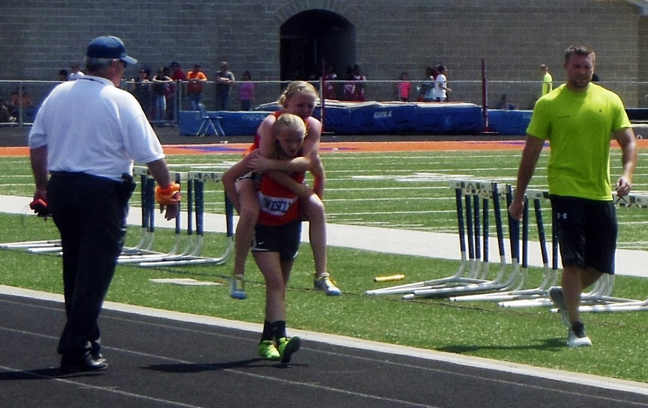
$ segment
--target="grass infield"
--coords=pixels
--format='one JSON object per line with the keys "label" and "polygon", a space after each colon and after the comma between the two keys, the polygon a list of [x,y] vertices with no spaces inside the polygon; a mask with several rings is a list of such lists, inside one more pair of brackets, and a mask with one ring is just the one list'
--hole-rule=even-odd
{"label": "grass infield", "polygon": [[[393,282],[375,283],[374,278],[380,275],[404,274],[406,278],[397,284],[448,276],[456,272],[460,262],[419,257],[404,256],[330,247],[329,268],[344,294],[330,299],[312,289],[313,262],[309,246],[304,244],[293,271],[287,298],[289,327],[338,334],[365,339],[643,382],[648,382],[648,369],[644,363],[648,340],[644,312],[608,314],[584,314],[583,319],[594,344],[592,348],[570,349],[565,346],[566,330],[559,317],[544,308],[504,309],[487,302],[456,303],[445,300],[422,299],[403,301],[398,295],[371,297],[364,294],[366,290],[393,285]],[[328,177],[325,201],[329,223],[378,226],[390,228],[456,233],[454,194],[447,184],[450,179],[481,179],[513,184],[520,155],[519,150],[477,151],[448,151],[352,153],[324,153],[323,158]],[[248,261],[248,299],[240,301],[229,298],[227,286],[183,286],[152,283],[153,278],[189,278],[224,283],[231,270],[231,262],[224,266],[198,266],[149,269],[119,265],[107,299],[111,301],[259,323],[263,321],[264,293],[263,280],[251,257]],[[62,292],[60,257],[52,255],[35,255],[13,250],[0,251],[4,266],[0,272],[0,284],[58,293]],[[0,242],[56,238],[57,232],[52,222],[30,217],[1,214]],[[33,190],[28,160],[24,157],[0,158],[0,171],[4,195],[31,196]],[[648,214],[645,209],[619,208],[618,215],[620,225],[619,248],[643,249],[647,236],[644,229]],[[168,159],[175,169],[184,170],[198,166],[226,166],[239,158],[231,155],[173,155]],[[648,280],[618,275],[614,295],[643,300],[648,296]],[[206,193],[206,212],[223,213],[221,187],[216,185]],[[223,235],[207,233],[204,255],[219,256],[222,251]],[[163,251],[173,246],[172,230],[157,229],[155,248]],[[530,188],[546,189],[545,169],[547,153],[542,156]],[[648,191],[648,176],[639,167],[635,180],[635,192]],[[612,178],[620,172],[620,151],[615,149],[612,156]],[[541,270],[531,267],[529,287],[539,285]],[[128,245],[134,245],[139,237],[139,226],[129,229]],[[140,206],[135,196],[131,205]],[[538,236],[532,227],[530,237]],[[545,221],[548,235],[551,226]]]}

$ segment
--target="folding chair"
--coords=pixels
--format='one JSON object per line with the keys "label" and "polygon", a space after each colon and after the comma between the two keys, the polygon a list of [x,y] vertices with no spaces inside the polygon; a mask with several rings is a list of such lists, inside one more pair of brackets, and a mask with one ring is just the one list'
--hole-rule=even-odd
{"label": "folding chair", "polygon": [[223,117],[219,116],[213,117],[209,115],[203,103],[198,103],[201,120],[201,124],[197,132],[196,131],[196,136],[203,136],[210,135],[209,131],[212,130],[214,135],[219,136],[226,136],[220,124],[220,119]]}

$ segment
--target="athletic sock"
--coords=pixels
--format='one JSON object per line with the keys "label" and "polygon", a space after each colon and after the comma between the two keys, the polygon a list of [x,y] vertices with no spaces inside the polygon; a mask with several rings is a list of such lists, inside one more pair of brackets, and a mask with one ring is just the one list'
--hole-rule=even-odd
{"label": "athletic sock", "polygon": [[585,331],[584,325],[582,322],[578,321],[572,324],[572,330],[576,336],[576,337],[581,338],[586,336]]}
{"label": "athletic sock", "polygon": [[272,323],[271,324],[274,337],[277,342],[280,338],[287,337],[286,332],[286,321],[280,320],[281,321],[276,321]]}
{"label": "athletic sock", "polygon": [[273,340],[273,324],[265,319],[264,323],[261,341],[269,340]]}

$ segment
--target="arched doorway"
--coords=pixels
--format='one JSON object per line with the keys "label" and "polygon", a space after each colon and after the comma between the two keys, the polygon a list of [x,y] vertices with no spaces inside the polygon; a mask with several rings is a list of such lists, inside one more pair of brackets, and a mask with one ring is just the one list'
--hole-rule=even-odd
{"label": "arched doorway", "polygon": [[343,78],[346,74],[346,67],[355,64],[355,28],[348,20],[336,13],[324,10],[308,10],[295,15],[286,21],[280,28],[280,74],[282,80],[309,79],[312,74],[321,75],[322,61],[328,66],[332,66],[339,77]]}

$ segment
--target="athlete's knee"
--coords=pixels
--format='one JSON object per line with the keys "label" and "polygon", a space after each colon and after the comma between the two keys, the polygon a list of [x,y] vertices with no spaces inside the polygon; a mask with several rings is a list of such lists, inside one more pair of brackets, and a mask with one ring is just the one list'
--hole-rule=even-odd
{"label": "athlete's knee", "polygon": [[276,296],[283,296],[285,291],[285,287],[283,279],[279,275],[275,276],[265,276],[266,292],[274,294]]}
{"label": "athlete's knee", "polygon": [[260,212],[258,207],[254,206],[243,206],[239,215],[239,222],[247,223],[256,223],[258,217]]}
{"label": "athlete's knee", "polygon": [[318,196],[313,194],[308,199],[303,202],[303,211],[307,218],[311,220],[318,218],[325,219],[325,208],[323,203]]}

